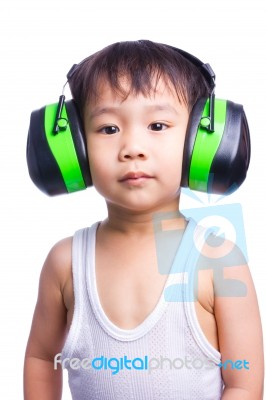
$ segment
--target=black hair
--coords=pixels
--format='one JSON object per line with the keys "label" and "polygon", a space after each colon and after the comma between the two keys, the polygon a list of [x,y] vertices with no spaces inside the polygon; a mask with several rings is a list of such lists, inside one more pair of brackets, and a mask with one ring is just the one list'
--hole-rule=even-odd
{"label": "black hair", "polygon": [[[115,92],[125,99],[131,93],[136,95],[140,93],[147,96],[156,90],[156,85],[161,77],[170,89],[174,88],[178,99],[187,105],[190,111],[198,99],[202,97],[208,97],[212,89],[198,67],[195,65],[173,48],[167,45],[146,40],[140,40],[138,41],[130,41],[118,42],[110,45],[95,53],[84,60],[77,66],[74,72],[68,79],[71,92],[82,116],[84,108],[88,101],[96,100],[99,93],[99,83],[104,78],[110,85]],[[126,93],[125,87],[121,84],[121,78],[126,77],[129,81],[129,89]]]}

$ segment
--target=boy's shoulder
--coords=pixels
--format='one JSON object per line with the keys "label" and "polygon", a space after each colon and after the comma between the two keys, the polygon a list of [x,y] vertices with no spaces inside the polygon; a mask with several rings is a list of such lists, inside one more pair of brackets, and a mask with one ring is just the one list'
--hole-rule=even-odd
{"label": "boy's shoulder", "polygon": [[47,261],[54,265],[61,265],[69,262],[69,259],[71,262],[72,246],[73,236],[71,236],[62,239],[55,243],[50,250],[47,256],[46,262]]}
{"label": "boy's shoulder", "polygon": [[64,287],[67,283],[71,277],[72,271],[72,245],[73,237],[67,237],[60,240],[53,245],[48,254],[44,263],[41,275],[48,277],[54,281],[57,285],[63,291]]}
{"label": "boy's shoulder", "polygon": [[199,250],[198,269],[210,269],[212,270],[217,269],[221,270],[226,267],[232,267],[246,265],[247,261],[245,254],[244,249],[240,248],[237,243],[232,240],[228,239],[221,235],[211,232],[210,234],[205,236],[204,241],[202,246]]}
{"label": "boy's shoulder", "polygon": [[[199,251],[199,256],[197,262],[197,271],[199,274],[199,287],[203,304],[206,299],[211,299],[212,306],[214,307],[214,298],[218,296],[225,299],[227,298],[242,297],[246,296],[247,290],[247,284],[250,280],[250,273],[244,247],[240,248],[237,243],[218,234],[212,232],[206,236],[203,245]],[[207,286],[210,290],[205,290]]]}

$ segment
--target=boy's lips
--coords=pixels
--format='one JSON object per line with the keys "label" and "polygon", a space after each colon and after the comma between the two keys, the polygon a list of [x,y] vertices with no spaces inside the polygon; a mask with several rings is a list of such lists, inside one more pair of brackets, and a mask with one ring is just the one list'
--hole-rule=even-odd
{"label": "boy's lips", "polygon": [[119,182],[125,182],[133,184],[136,183],[136,184],[144,181],[148,179],[150,179],[154,177],[150,175],[141,171],[137,171],[139,172],[129,172],[126,174],[120,179],[119,178]]}

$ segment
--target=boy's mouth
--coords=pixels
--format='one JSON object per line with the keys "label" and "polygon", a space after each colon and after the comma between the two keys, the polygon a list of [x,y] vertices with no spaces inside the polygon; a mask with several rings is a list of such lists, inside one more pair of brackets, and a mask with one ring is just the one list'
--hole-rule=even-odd
{"label": "boy's mouth", "polygon": [[141,183],[149,179],[152,179],[153,177],[141,171],[137,171],[139,172],[130,172],[126,174],[120,179],[119,178],[119,182],[123,182],[131,184],[136,184]]}

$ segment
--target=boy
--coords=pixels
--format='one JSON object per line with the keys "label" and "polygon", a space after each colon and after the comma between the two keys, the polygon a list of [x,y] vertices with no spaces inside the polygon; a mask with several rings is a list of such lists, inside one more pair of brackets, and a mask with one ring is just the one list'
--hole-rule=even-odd
{"label": "boy", "polygon": [[[91,179],[96,189],[106,200],[108,215],[106,219],[59,242],[51,250],[44,264],[40,279],[39,294],[25,357],[25,400],[56,400],[61,398],[62,382],[62,367],[68,368],[70,389],[74,400],[97,399],[162,399],[229,400],[262,399],[263,359],[261,326],[255,290],[247,267],[235,250],[236,265],[229,268],[223,268],[223,278],[241,281],[246,289],[245,295],[219,296],[213,272],[217,266],[217,247],[208,245],[204,229],[185,219],[179,211],[179,204],[184,144],[191,110],[199,99],[210,96],[213,88],[201,71],[174,49],[168,46],[147,41],[116,43],[91,56],[78,65],[68,78],[72,94],[81,116],[85,133]],[[174,250],[170,263],[164,251],[163,273],[158,271],[158,247],[155,241],[160,227],[171,232]],[[185,279],[193,277],[195,281],[192,289]],[[204,263],[212,263],[211,268],[201,268]],[[195,247],[201,248],[201,256],[196,254]],[[178,264],[179,272],[172,270]]]}

